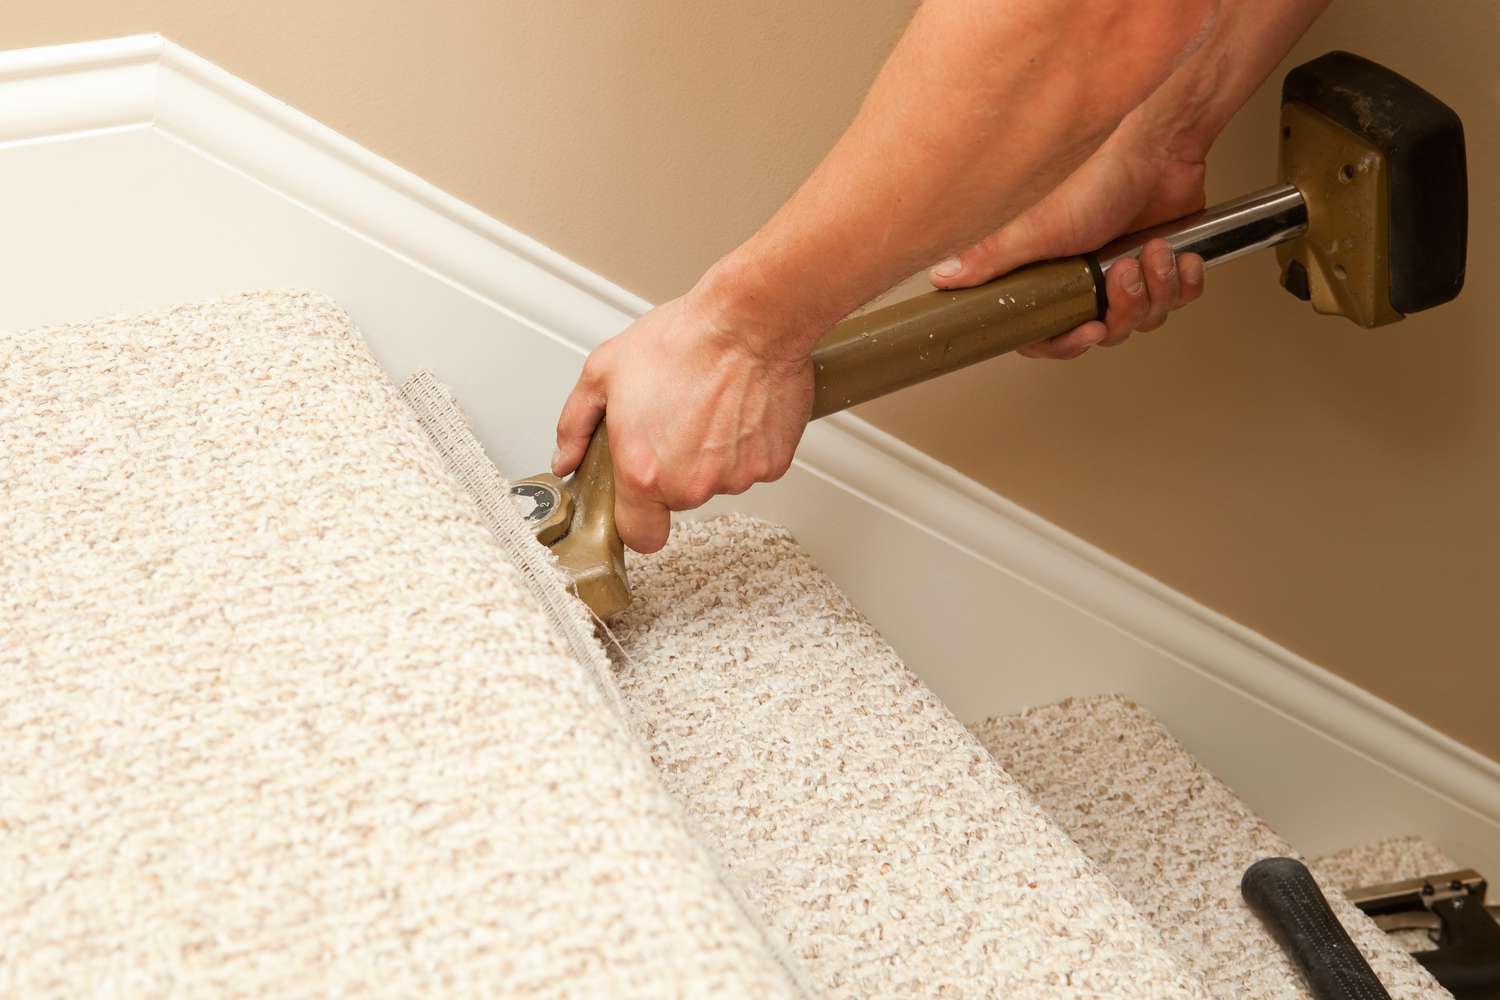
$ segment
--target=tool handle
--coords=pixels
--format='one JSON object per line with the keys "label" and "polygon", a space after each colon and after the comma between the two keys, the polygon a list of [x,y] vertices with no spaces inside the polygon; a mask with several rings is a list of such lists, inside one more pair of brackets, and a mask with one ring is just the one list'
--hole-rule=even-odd
{"label": "tool handle", "polygon": [[1102,272],[1094,255],[1041,262],[1024,267],[975,288],[927,293],[841,322],[820,340],[812,352],[815,386],[812,418],[821,417],[1055,335],[1102,316],[1107,306]]}
{"label": "tool handle", "polygon": [[1254,862],[1245,872],[1241,884],[1242,896],[1302,971],[1316,1000],[1390,1000],[1390,997],[1329,906],[1306,866],[1293,858],[1273,857]]}

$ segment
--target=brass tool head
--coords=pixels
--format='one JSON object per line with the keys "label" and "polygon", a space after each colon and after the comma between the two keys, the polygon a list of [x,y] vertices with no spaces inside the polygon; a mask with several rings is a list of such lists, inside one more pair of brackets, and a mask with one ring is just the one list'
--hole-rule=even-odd
{"label": "brass tool head", "polygon": [[549,547],[570,580],[571,588],[600,619],[607,620],[630,604],[630,595],[624,562],[623,545],[615,525],[612,462],[605,423],[599,423],[579,468],[565,481],[547,473],[520,480],[512,485],[511,494],[531,499],[534,505],[526,519],[540,541]]}
{"label": "brass tool head", "polygon": [[1284,287],[1322,313],[1343,315],[1365,328],[1382,325],[1453,299],[1463,286],[1466,259],[1467,187],[1463,127],[1457,115],[1435,97],[1395,72],[1348,52],[1332,52],[1291,70],[1282,87],[1280,179],[1296,186],[1305,200],[1308,218],[1306,235],[1277,248]]}

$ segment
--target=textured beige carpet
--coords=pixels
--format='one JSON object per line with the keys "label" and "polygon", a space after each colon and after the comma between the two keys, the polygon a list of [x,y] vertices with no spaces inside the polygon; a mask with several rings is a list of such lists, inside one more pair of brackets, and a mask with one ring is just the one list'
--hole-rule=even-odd
{"label": "textured beige carpet", "polygon": [[[1342,888],[1348,889],[1410,879],[1455,870],[1463,867],[1439,849],[1419,837],[1410,836],[1390,839],[1362,846],[1350,848],[1319,857],[1310,862],[1323,876]],[[1390,940],[1410,952],[1431,950],[1436,943],[1432,933],[1424,929],[1403,929],[1389,933]]]}
{"label": "textured beige carpet", "polygon": [[[1310,997],[1293,967],[1240,899],[1239,882],[1245,867],[1262,857],[1296,853],[1146,712],[1121,697],[1076,699],[975,725],[974,730],[996,760],[1026,788],[1159,931],[1169,947],[1216,997],[1257,999]],[[1313,868],[1333,908],[1392,996],[1404,998],[1446,998],[1448,992],[1338,892],[1339,879]]]}
{"label": "textured beige carpet", "polygon": [[[820,994],[831,996],[1180,997],[1204,995],[1150,929],[1090,863],[899,660],[883,640],[781,528],[738,517],[677,525],[666,550],[632,562],[633,607],[613,624],[625,655],[616,657],[616,674],[628,711],[668,787],[677,795],[754,904],[802,963]],[[421,375],[405,391],[425,400],[418,412],[443,437],[465,483],[491,483],[499,475],[474,447],[453,439],[462,417],[440,406]],[[489,488],[477,497],[494,520],[517,518],[501,492]]]}
{"label": "textured beige carpet", "polygon": [[[832,996],[1189,997],[1223,992],[1205,957],[1255,946],[1210,874],[1225,858],[1194,840],[1177,850],[1136,839],[1164,818],[1238,842],[1228,792],[1168,752],[1164,735],[1096,761],[1157,791],[1187,782],[1199,802],[1175,805],[1157,794],[1107,803],[1120,822],[1106,832],[1063,802],[1056,813],[1158,926],[1184,902],[1149,898],[1150,873],[1197,867],[1189,887],[1217,918],[1199,923],[1201,956],[1154,929],[917,680],[783,531],[742,518],[680,527],[665,552],[634,564],[638,604],[621,623],[622,654],[612,668],[444,393],[419,379],[401,402],[337,307],[314,295],[260,293],[86,325],[0,335],[0,885],[0,994],[30,996],[198,994],[281,995],[795,996],[808,984]],[[1376,947],[1376,963],[1398,996],[1436,996],[1390,955]],[[1043,802],[1065,781],[1098,793],[1088,774],[1037,784]],[[1275,977],[1263,967],[1240,996],[1293,995],[1253,991]]]}
{"label": "textured beige carpet", "polygon": [[790,996],[798,989],[757,923],[740,905],[600,686],[565,646],[524,579],[337,308],[315,295],[256,294],[125,319],[0,335],[0,920],[0,994],[17,996],[280,995]]}
{"label": "textured beige carpet", "polygon": [[1419,837],[1410,836],[1389,839],[1362,846],[1349,848],[1313,859],[1310,864],[1317,866],[1320,873],[1339,887],[1347,889],[1409,879],[1459,869],[1463,866],[1436,847]]}
{"label": "textured beige carpet", "polygon": [[783,530],[742,517],[679,525],[667,549],[635,564],[635,603],[617,625],[628,659],[617,666],[623,694],[665,780],[711,834],[734,872],[827,994],[850,996],[1201,996],[1130,906],[1024,791],[1004,773]]}

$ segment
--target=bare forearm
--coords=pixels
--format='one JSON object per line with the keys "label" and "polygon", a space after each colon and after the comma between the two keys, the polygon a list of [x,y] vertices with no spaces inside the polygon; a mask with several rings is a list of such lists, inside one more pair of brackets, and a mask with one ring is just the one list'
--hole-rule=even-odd
{"label": "bare forearm", "polygon": [[704,276],[703,292],[735,320],[756,326],[780,350],[806,349],[831,323],[913,271],[993,230],[1056,185],[1100,144],[1124,117],[1166,80],[1202,34],[1214,0],[1077,3],[1073,0],[929,0],[918,13],[877,79],[855,121],[810,178],[764,228]]}
{"label": "bare forearm", "polygon": [[1328,5],[1331,0],[1221,0],[1218,15],[1207,38],[1155,93],[1141,111],[1155,119],[1149,131],[1160,138],[1162,152],[1185,162],[1201,161],[1226,124]]}

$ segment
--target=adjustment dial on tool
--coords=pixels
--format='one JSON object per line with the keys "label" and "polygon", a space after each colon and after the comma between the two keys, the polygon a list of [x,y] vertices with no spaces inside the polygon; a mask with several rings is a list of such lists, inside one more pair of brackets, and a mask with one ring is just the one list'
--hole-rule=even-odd
{"label": "adjustment dial on tool", "polygon": [[574,505],[572,495],[558,478],[549,474],[541,474],[513,484],[510,491],[511,495],[523,503],[529,501],[532,506],[523,516],[539,542],[549,545],[566,535],[571,524]]}

